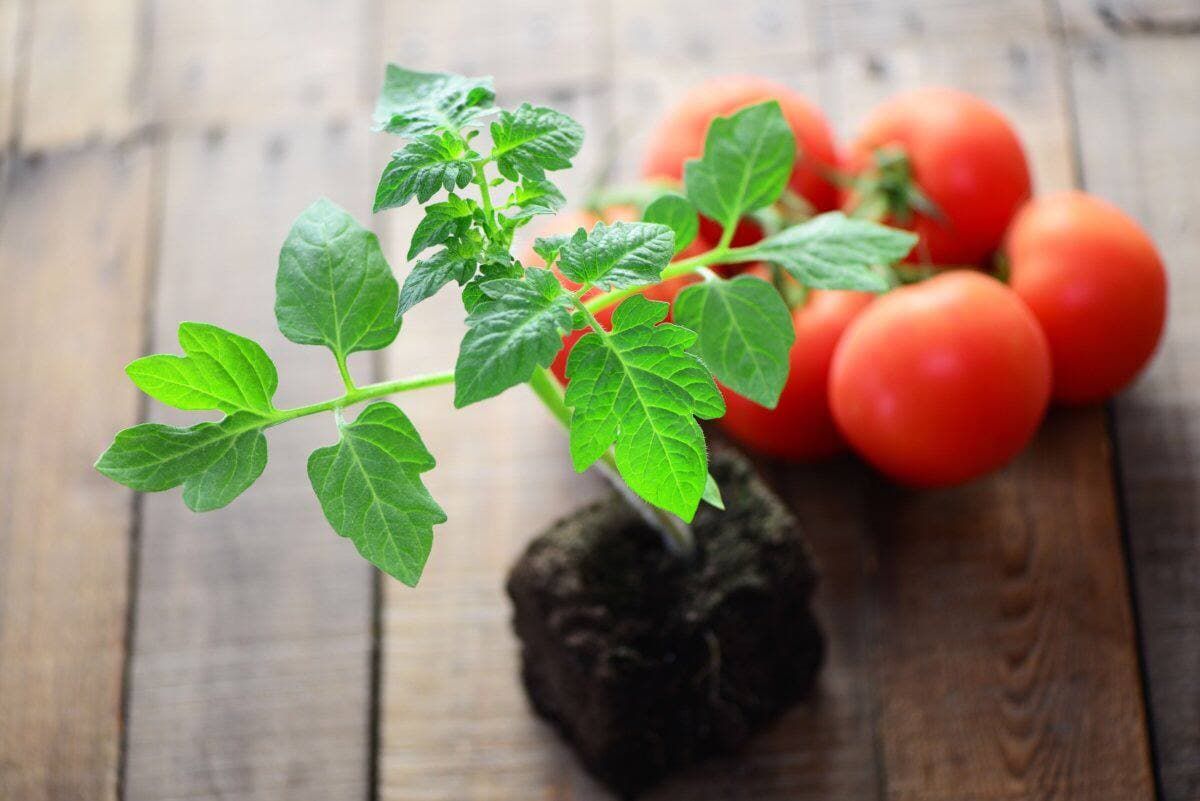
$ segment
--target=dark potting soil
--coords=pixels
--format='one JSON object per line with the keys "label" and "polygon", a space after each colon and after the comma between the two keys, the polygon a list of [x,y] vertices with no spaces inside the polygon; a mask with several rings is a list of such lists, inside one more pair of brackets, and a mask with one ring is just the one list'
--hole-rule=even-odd
{"label": "dark potting soil", "polygon": [[724,448],[714,453],[711,468],[722,489],[727,512],[703,505],[692,524],[698,551],[690,565],[664,549],[661,536],[616,494],[561,520],[532,542],[510,572],[507,588],[514,605],[514,628],[522,646],[522,675],[533,708],[556,725],[595,775],[628,798],[681,766],[707,756],[739,748],[759,729],[810,691],[823,655],[823,638],[808,606],[817,577],[794,518],[739,454]]}

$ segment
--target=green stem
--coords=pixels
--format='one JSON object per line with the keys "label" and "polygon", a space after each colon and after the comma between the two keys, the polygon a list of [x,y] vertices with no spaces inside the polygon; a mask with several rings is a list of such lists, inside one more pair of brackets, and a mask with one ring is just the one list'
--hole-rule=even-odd
{"label": "green stem", "polygon": [[722,235],[717,245],[716,249],[721,250],[728,250],[729,246],[736,231],[739,220],[736,216],[732,223],[725,225],[722,230]]}
{"label": "green stem", "polygon": [[338,353],[336,356],[337,365],[345,388],[348,393],[352,393],[357,389],[349,372],[345,357]]}
{"label": "green stem", "polygon": [[484,169],[487,159],[476,162],[475,167],[475,182],[480,191],[483,208],[485,213],[487,232],[489,237],[493,234],[495,215],[490,190]]}
{"label": "green stem", "polygon": [[454,379],[454,371],[419,375],[391,381],[376,383],[350,389],[341,397],[313,404],[278,411],[276,416],[268,425],[273,426],[287,421],[314,414],[343,408],[376,398],[423,388],[453,383]]}
{"label": "green stem", "polygon": [[571,413],[564,400],[564,392],[560,384],[546,368],[540,368],[535,370],[529,382],[534,394],[538,397],[557,420],[567,429],[570,425]]}
{"label": "green stem", "polygon": [[579,288],[580,292],[569,294],[574,306],[581,311],[589,325],[602,339],[608,339],[608,333],[599,321],[594,314],[590,303],[586,303],[581,300],[581,295],[589,289],[590,285]]}
{"label": "green stem", "polygon": [[[696,272],[701,268],[727,261],[734,262],[743,261],[753,258],[754,246],[734,248],[719,246],[699,255],[669,264],[662,272],[660,280],[665,281]],[[589,312],[594,313],[620,302],[627,298],[644,290],[644,286],[615,290],[593,297],[584,304]]]}

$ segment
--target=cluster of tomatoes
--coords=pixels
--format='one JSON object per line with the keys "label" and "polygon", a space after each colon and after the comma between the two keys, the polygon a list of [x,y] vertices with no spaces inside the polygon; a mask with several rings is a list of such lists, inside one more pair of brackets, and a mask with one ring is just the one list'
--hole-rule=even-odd
{"label": "cluster of tomatoes", "polygon": [[[685,162],[700,155],[711,119],[768,99],[778,100],[797,140],[798,154],[789,189],[816,213],[837,209],[915,231],[920,239],[902,273],[913,281],[884,295],[822,290],[784,292],[792,303],[796,336],[788,381],[777,406],[769,410],[724,388],[728,412],[720,424],[745,445],[773,457],[805,461],[831,456],[849,446],[887,475],[907,485],[926,487],[958,484],[1002,466],[1020,452],[1033,436],[1050,403],[1081,404],[1103,401],[1131,381],[1152,355],[1164,326],[1166,275],[1153,242],[1136,223],[1109,203],[1077,191],[1031,198],[1030,172],[1020,141],[1002,113],[976,97],[951,89],[925,88],[899,95],[877,107],[844,153],[839,153],[828,123],[814,105],[787,88],[759,78],[729,77],[706,82],[689,93],[656,129],[642,170],[645,179],[681,181]],[[595,214],[561,215],[554,224],[564,232],[600,219],[636,219],[637,209],[618,205]],[[709,221],[702,221],[701,236],[680,258],[710,249],[722,232]],[[646,296],[669,302],[692,275],[647,289]],[[733,244],[751,244],[764,234],[753,220],[741,221]],[[783,280],[766,265],[729,265],[724,273],[748,270],[766,280]],[[569,337],[553,368],[563,381],[566,356],[577,334]]]}

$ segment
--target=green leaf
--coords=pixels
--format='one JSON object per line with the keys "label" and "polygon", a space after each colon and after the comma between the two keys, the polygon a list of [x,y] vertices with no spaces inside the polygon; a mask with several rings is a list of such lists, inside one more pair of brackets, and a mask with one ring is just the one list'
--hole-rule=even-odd
{"label": "green leaf", "polygon": [[472,260],[460,258],[447,249],[442,249],[429,258],[416,262],[405,280],[400,293],[397,315],[402,316],[420,302],[434,295],[453,280],[463,284],[470,280],[476,269],[476,263]]}
{"label": "green leaf", "polygon": [[695,341],[695,333],[676,325],[662,323],[670,305],[633,296],[615,309],[611,334],[587,333],[573,347],[567,365],[568,386],[564,402],[573,409],[570,430],[570,447],[575,468],[581,472],[601,457],[614,442],[617,467],[630,488],[645,500],[690,521],[706,488],[707,460],[704,436],[695,418],[711,419],[724,414],[724,404],[710,374],[699,359],[686,351]]}
{"label": "green leaf", "polygon": [[341,424],[339,443],[313,451],[308,461],[308,476],[326,517],[336,532],[352,541],[361,555],[381,570],[408,585],[416,586],[432,547],[432,527],[445,521],[447,516],[431,496],[419,476],[435,467],[435,461],[408,418],[393,404],[378,401],[367,406],[352,423]]}
{"label": "green leaf", "polygon": [[786,382],[789,370],[789,352],[795,337],[791,313],[776,289],[769,283],[753,276],[743,275],[728,281],[707,281],[686,287],[677,297],[674,307],[674,322],[699,333],[695,351],[719,380],[738,393],[768,408],[774,408]]}
{"label": "green leaf", "polygon": [[550,181],[525,178],[515,189],[507,203],[515,209],[510,216],[511,220],[526,221],[536,215],[554,214],[565,206],[566,200],[561,191]]}
{"label": "green leaf", "polygon": [[686,198],[669,192],[659,197],[646,208],[643,217],[644,222],[666,225],[674,232],[675,240],[674,250],[676,254],[688,247],[695,239],[699,230],[699,220],[696,210]]}
{"label": "green leaf", "polygon": [[262,433],[264,419],[254,413],[240,412],[217,422],[206,422],[187,428],[151,423],[138,425],[119,432],[113,442],[96,463],[97,470],[111,479],[140,492],[157,492],[184,485],[184,501],[195,511],[206,511],[226,505],[252,484],[261,473],[267,460],[266,443]]}
{"label": "green leaf", "polygon": [[560,170],[571,166],[571,160],[578,152],[583,142],[584,130],[576,121],[561,112],[524,103],[514,112],[502,111],[498,120],[491,125],[493,148],[491,156],[503,176],[515,182],[521,176],[532,179],[543,179],[545,170]]}
{"label": "green leaf", "polygon": [[713,476],[709,473],[707,474],[705,486],[702,497],[703,501],[716,508],[723,511],[725,510],[725,506],[719,486]]}
{"label": "green leaf", "polygon": [[447,132],[422,136],[395,152],[383,172],[378,185],[373,208],[375,212],[404,205],[415,196],[423,204],[441,189],[449,191],[463,188],[470,184],[474,176],[474,167],[471,159],[478,155],[467,149],[457,134]]}
{"label": "green leaf", "polygon": [[278,383],[276,368],[261,346],[251,340],[209,324],[185,322],[178,327],[178,340],[186,356],[160,354],[137,359],[126,367],[126,372],[134,383],[146,394],[168,405],[185,410],[219,410],[229,414],[245,411],[267,416],[274,412],[272,399]]}
{"label": "green leaf", "polygon": [[533,244],[533,251],[543,259],[546,265],[551,265],[557,258],[562,248],[576,235],[586,240],[587,233],[583,228],[579,228],[575,234],[558,234],[536,238]]}
{"label": "green leaf", "polygon": [[581,228],[559,251],[559,268],[567,278],[580,284],[590,284],[603,288],[622,288],[655,283],[660,280],[662,270],[667,266],[674,254],[674,235],[671,229],[661,224],[638,222],[633,223],[617,222],[610,226],[598,221],[590,234],[583,236]]}
{"label": "green leaf", "polygon": [[486,299],[476,306],[467,318],[469,329],[462,342],[455,370],[455,406],[459,408],[499,394],[510,387],[528,381],[536,368],[549,366],[562,346],[561,335],[571,327],[571,317],[561,284],[550,271],[538,268],[528,268],[523,279],[496,279],[480,285]]}
{"label": "green leaf", "polygon": [[454,194],[450,194],[446,201],[425,206],[425,215],[415,229],[407,255],[410,260],[426,249],[444,243],[465,233],[478,209],[478,205],[473,200],[461,198]]}
{"label": "green leaf", "polygon": [[224,451],[207,469],[186,479],[183,484],[183,500],[192,511],[199,512],[211,511],[226,506],[252,484],[262,473],[265,468],[268,456],[266,439],[261,429],[250,429],[230,438]]}
{"label": "green leaf", "polygon": [[376,236],[359,225],[350,214],[325,198],[312,204],[295,222],[281,250],[276,281],[276,316],[279,329],[289,340],[301,344],[324,345],[341,359],[353,352],[384,348],[395,339],[400,324],[396,315],[399,287],[384,257]]}
{"label": "green leaf", "polygon": [[445,130],[456,131],[493,111],[492,104],[495,95],[491,78],[470,78],[446,73],[425,73],[408,70],[394,64],[388,64],[384,83],[374,114],[377,129],[404,136],[413,137]]}
{"label": "green leaf", "polygon": [[490,262],[481,264],[475,276],[463,287],[462,296],[463,305],[468,313],[474,311],[476,307],[486,299],[483,288],[486,284],[496,280],[505,279],[520,279],[524,274],[524,269],[520,263],[511,260],[500,262]]}
{"label": "green leaf", "polygon": [[801,283],[811,288],[856,290],[882,292],[889,288],[889,281],[872,267],[890,265],[906,256],[916,242],[916,235],[864,220],[849,218],[840,212],[828,212],[796,226],[789,228],[754,245],[745,255],[745,260],[764,260],[780,265]]}
{"label": "green leaf", "polygon": [[732,227],[743,214],[770,205],[780,196],[791,174],[796,154],[796,142],[777,101],[769,101],[742,109],[731,116],[715,119],[708,130],[703,156],[685,164],[685,184],[687,196],[699,211],[727,228]]}

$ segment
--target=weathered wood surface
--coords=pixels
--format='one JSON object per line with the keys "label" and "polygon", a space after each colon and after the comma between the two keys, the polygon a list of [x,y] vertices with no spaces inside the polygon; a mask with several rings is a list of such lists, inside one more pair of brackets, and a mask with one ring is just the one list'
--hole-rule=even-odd
{"label": "weathered wood surface", "polygon": [[329,2],[322,0],[292,0],[179,2],[175,0],[145,0],[153,65],[147,77],[160,121],[179,127],[229,125],[254,121],[270,124],[323,121],[333,118],[347,119],[356,134],[364,131],[362,109],[373,96],[381,69],[373,48],[378,36],[372,16],[375,3],[364,0]]}
{"label": "weathered wood surface", "polygon": [[[220,514],[193,515],[173,492],[143,498],[131,676],[126,788],[129,800],[185,797],[350,799],[366,795],[371,698],[372,574],[349,542],[331,535],[308,484],[304,467],[308,452],[337,438],[329,419],[315,419],[269,432],[270,464],[254,487]],[[302,125],[244,126],[223,135],[202,132],[172,136],[165,148],[161,233],[152,350],[175,353],[178,321],[203,319],[262,342],[280,369],[279,405],[292,406],[338,395],[341,383],[329,353],[288,343],[275,329],[272,312],[276,255],[293,217],[322,193],[362,214],[367,138],[364,131],[315,122]],[[182,422],[196,417],[153,406],[150,419]]]}
{"label": "weathered wood surface", "polygon": [[[110,13],[119,25],[124,2],[27,2],[0,0],[0,283],[0,360],[5,372],[0,384],[0,675],[0,797],[36,801],[116,798],[119,772],[124,659],[127,630],[130,537],[136,518],[129,494],[115,490],[90,465],[116,429],[137,422],[140,401],[120,369],[143,348],[151,218],[152,148],[143,142],[103,143],[76,153],[56,149],[67,126],[91,138],[128,133],[120,106],[103,109],[106,86],[133,81],[129,59],[102,43],[97,22]],[[95,83],[79,82],[66,100],[63,69],[76,59],[90,64]],[[66,40],[74,44],[72,53],[51,55]],[[69,102],[73,118],[68,122],[61,111]]]}
{"label": "weathered wood surface", "polygon": [[[1007,469],[963,488],[911,495],[875,483],[865,498],[876,565],[870,638],[877,677],[885,797],[897,799],[1029,798],[1153,798],[1153,784],[1146,736],[1134,629],[1129,604],[1104,417],[1098,409],[1051,414],[1032,447]],[[1007,112],[1025,140],[1039,191],[1070,186],[1073,130],[1050,17],[1040,3],[972,4],[957,9],[961,26],[945,28],[956,16],[943,6],[917,4],[874,16],[881,41],[899,42],[884,52],[854,52],[854,18],[846,19],[832,96],[840,100],[839,120],[858,119],[885,94],[919,83],[945,82],[983,95]]]}
{"label": "weathered wood surface", "polygon": [[1114,425],[1120,462],[1134,583],[1139,607],[1152,724],[1165,800],[1192,801],[1200,797],[1200,500],[1200,363],[1200,272],[1200,230],[1194,216],[1200,205],[1200,109],[1196,102],[1200,79],[1200,6],[1187,2],[1113,3],[1103,13],[1085,2],[1064,3],[1064,23],[1075,110],[1080,126],[1079,153],[1083,186],[1120,205],[1146,227],[1160,247],[1171,277],[1168,333],[1156,359],[1142,379],[1116,401]]}
{"label": "weathered wood surface", "polygon": [[[271,463],[253,489],[220,514],[192,515],[174,492],[143,498],[132,644],[124,798],[133,799],[195,798],[294,799],[363,798],[370,787],[374,577],[350,543],[330,534],[303,470],[308,452],[336,438],[327,420],[270,432]],[[279,404],[296,405],[336,395],[341,385],[328,353],[288,343],[276,330],[272,313],[277,253],[293,217],[323,194],[363,217],[369,200],[367,108],[359,92],[368,34],[364,3],[152,3],[146,10],[147,83],[163,152],[158,194],[157,270],[150,349],[177,353],[176,326],[181,319],[210,321],[261,341],[280,368]],[[150,419],[180,421],[196,418],[150,404]],[[360,377],[368,379],[372,366],[366,358],[353,364]]]}
{"label": "weathered wood surface", "polygon": [[[435,548],[418,590],[386,581],[384,593],[380,752],[380,798],[400,800],[540,797],[555,787],[585,797],[597,797],[600,791],[579,769],[567,751],[530,712],[519,686],[516,643],[509,630],[509,605],[503,590],[504,572],[533,534],[604,489],[596,476],[578,477],[570,470],[566,436],[526,388],[519,388],[487,402],[451,412],[453,393],[450,387],[398,397],[395,401],[410,415],[439,464],[425,481],[451,520],[435,530]],[[397,375],[445,369],[453,364],[463,332],[461,303],[449,292],[415,308],[405,319],[405,337],[388,352],[388,373]],[[407,212],[379,216],[390,252],[403,255],[416,218]],[[572,94],[555,97],[556,105],[590,126],[600,118],[593,97]],[[578,199],[594,166],[594,153],[579,160],[580,169],[563,189]],[[519,97],[551,101],[530,89]]]}
{"label": "weathered wood surface", "polygon": [[[566,188],[576,202],[600,179],[633,179],[648,127],[677,91],[710,74],[757,71],[816,98],[845,138],[872,103],[915,83],[949,83],[983,94],[1016,120],[1043,191],[1081,182],[1138,216],[1162,244],[1173,277],[1170,334],[1154,369],[1115,406],[1115,451],[1101,409],[1054,413],[1031,450],[1000,474],[960,489],[921,494],[897,491],[848,458],[813,467],[762,466],[806,524],[826,578],[817,603],[831,643],[819,691],[738,756],[699,766],[651,793],[655,799],[1148,799],[1154,794],[1117,497],[1123,498],[1164,798],[1185,801],[1200,795],[1200,560],[1196,512],[1197,288],[1188,266],[1200,255],[1190,211],[1197,207],[1195,77],[1200,70],[1193,5],[1179,0],[980,3],[963,0],[813,0],[803,3],[608,2],[491,4],[376,2],[173,3],[168,0],[0,0],[0,272],[0,350],[10,382],[0,385],[4,455],[0,480],[0,797],[45,799],[174,798],[607,799],[527,705],[520,690],[502,573],[533,533],[604,487],[571,471],[561,430],[519,390],[465,411],[452,411],[447,388],[400,398],[440,462],[428,484],[449,512],[420,590],[384,581],[381,631],[374,632],[374,576],[326,526],[303,473],[305,454],[334,435],[319,419],[272,431],[267,475],[226,511],[194,517],[173,492],[136,501],[89,470],[111,433],[141,413],[119,366],[145,347],[174,352],[176,322],[200,317],[260,339],[281,366],[280,402],[297,404],[338,391],[327,354],[287,343],[272,328],[274,258],[291,217],[323,193],[365,218],[372,182],[391,144],[366,132],[367,110],[385,60],[495,75],[502,102],[535,99],[570,111],[588,127],[588,145]],[[449,296],[414,310],[384,372],[395,374],[445,368],[455,354],[462,315]],[[414,215],[393,211],[373,220],[398,271]],[[127,613],[134,624],[127,682],[122,685]],[[27,398],[25,378],[63,391]],[[362,357],[352,367],[365,378],[376,364]],[[63,320],[87,334],[63,338]]]}
{"label": "weathered wood surface", "polygon": [[23,3],[20,13],[27,16],[28,42],[19,42],[28,49],[22,97],[20,139],[24,150],[49,150],[72,147],[96,140],[121,140],[143,124],[148,97],[143,83],[149,54],[143,28],[143,0],[37,0]]}
{"label": "weathered wood surface", "polygon": [[6,179],[0,205],[0,355],[5,377],[0,383],[0,635],[0,798],[36,801],[115,798],[121,726],[122,677],[128,594],[129,535],[135,518],[128,493],[116,492],[90,465],[117,429],[137,422],[139,401],[123,377],[122,366],[142,350],[151,162],[147,148],[138,146],[15,161]]}
{"label": "weathered wood surface", "polygon": [[4,158],[3,153],[8,148],[15,125],[16,104],[18,89],[18,68],[23,62],[20,55],[21,48],[22,6],[19,0],[0,0],[0,161]]}

